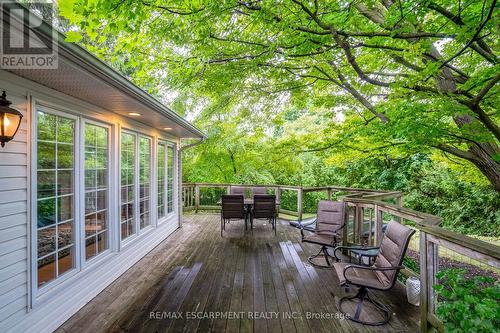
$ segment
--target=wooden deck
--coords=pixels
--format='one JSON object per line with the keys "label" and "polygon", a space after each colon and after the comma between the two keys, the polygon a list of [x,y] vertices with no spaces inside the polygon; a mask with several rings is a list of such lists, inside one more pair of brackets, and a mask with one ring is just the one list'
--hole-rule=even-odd
{"label": "wooden deck", "polygon": [[381,327],[364,326],[338,316],[337,302],[346,292],[340,285],[333,270],[312,268],[307,262],[306,257],[317,250],[313,245],[300,243],[300,231],[287,225],[285,221],[278,222],[278,235],[274,236],[269,225],[263,225],[263,221],[256,221],[254,231],[244,233],[243,223],[233,222],[227,226],[227,233],[221,238],[219,230],[219,215],[184,215],[183,228],[175,232],[59,328],[58,332],[226,332],[253,332],[262,333],[286,332],[418,332],[419,309],[407,303],[403,287],[399,284],[389,293],[374,293],[376,298],[390,307],[394,313],[389,323]]}

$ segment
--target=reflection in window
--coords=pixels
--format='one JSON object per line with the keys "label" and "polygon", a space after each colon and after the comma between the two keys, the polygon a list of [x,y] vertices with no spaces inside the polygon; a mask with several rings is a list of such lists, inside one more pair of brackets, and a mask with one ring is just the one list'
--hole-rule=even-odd
{"label": "reflection in window", "polygon": [[66,272],[75,267],[74,254],[75,250],[74,239],[74,149],[75,121],[70,119],[42,112],[37,112],[37,205],[36,209],[37,221],[37,266],[38,286],[41,286],[55,279]]}
{"label": "reflection in window", "polygon": [[151,179],[150,175],[151,171],[151,140],[148,138],[140,137],[139,142],[139,149],[140,153],[139,158],[139,185],[140,193],[139,197],[140,223],[140,227],[141,229],[149,225],[150,225],[150,185]]}
{"label": "reflection in window", "polygon": [[108,129],[87,123],[84,130],[85,136],[84,142],[85,160],[85,246],[86,260],[90,259],[108,248],[109,229],[108,224],[108,179],[107,179],[109,163],[108,138]]}
{"label": "reflection in window", "polygon": [[121,239],[123,240],[135,233],[135,220],[134,203],[135,191],[134,187],[135,181],[135,160],[136,154],[135,149],[136,139],[135,135],[127,133],[122,133],[121,136]]}
{"label": "reflection in window", "polygon": [[157,149],[157,187],[158,185],[157,194],[157,199],[158,219],[165,217],[166,213],[165,205],[166,193],[165,183],[166,179],[165,177],[166,169],[165,171],[166,157],[166,150],[165,143],[159,142]]}
{"label": "reflection in window", "polygon": [[173,175],[174,167],[174,148],[173,146],[169,146],[167,152],[168,152],[167,161],[167,170],[168,168],[167,175],[168,179],[167,184],[167,194],[168,198],[167,205],[167,211],[168,213],[173,212],[173,191],[174,179]]}

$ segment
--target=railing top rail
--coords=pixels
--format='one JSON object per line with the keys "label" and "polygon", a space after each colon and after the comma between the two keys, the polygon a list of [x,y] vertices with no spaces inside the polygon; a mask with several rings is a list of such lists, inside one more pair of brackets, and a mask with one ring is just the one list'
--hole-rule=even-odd
{"label": "railing top rail", "polygon": [[402,218],[410,220],[418,224],[431,225],[435,225],[439,224],[442,220],[440,217],[403,207],[393,204],[377,200],[363,198],[351,196],[345,196],[341,199],[346,202],[356,204],[356,203],[365,204],[376,206],[381,210],[392,214]]}
{"label": "railing top rail", "polygon": [[301,189],[305,192],[326,190],[330,190],[346,192],[361,192],[377,194],[382,194],[397,193],[392,191],[373,189],[358,188],[337,186],[330,185],[326,186],[314,187],[308,187],[293,185],[271,184],[246,184],[224,183],[218,183],[196,182],[185,182],[182,186],[191,186],[214,187],[226,187],[231,186],[254,187],[267,187],[272,188],[295,189]]}
{"label": "railing top rail", "polygon": [[426,233],[447,241],[451,243],[457,244],[472,251],[480,253],[491,257],[500,262],[500,246],[495,245],[495,244],[476,239],[466,235],[451,231],[438,226],[432,225],[422,225],[418,224],[416,228]]}

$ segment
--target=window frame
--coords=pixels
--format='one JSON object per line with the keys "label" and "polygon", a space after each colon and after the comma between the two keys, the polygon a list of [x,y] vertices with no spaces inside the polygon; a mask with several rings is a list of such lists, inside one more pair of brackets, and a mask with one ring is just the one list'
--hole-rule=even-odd
{"label": "window frame", "polygon": [[[80,238],[81,246],[81,253],[82,269],[92,265],[108,255],[116,249],[115,242],[115,223],[112,223],[114,216],[114,210],[113,206],[116,189],[113,183],[113,177],[115,165],[113,159],[113,152],[115,148],[113,144],[113,134],[114,136],[113,126],[109,124],[91,119],[82,117],[80,133],[81,133],[81,137],[80,158],[81,164],[79,165],[81,176],[79,180],[81,185],[81,199],[79,203],[81,212],[80,217],[82,219],[81,224]],[[108,237],[107,242],[108,248],[89,259],[86,259],[85,244],[86,239],[85,232],[85,148],[85,126],[87,124],[108,129],[108,140],[107,144],[108,152],[108,166],[107,170],[108,184],[107,183],[108,195],[107,202],[108,206],[107,210],[108,228]]]}
{"label": "window frame", "polygon": [[[139,149],[140,139],[142,137],[149,139],[151,143],[150,150],[150,166],[154,166],[155,161],[153,148],[156,141],[154,137],[131,129],[122,127],[119,132],[118,136],[119,140],[118,147],[118,189],[118,218],[119,222],[118,229],[118,237],[121,249],[134,241],[138,237],[155,227],[151,209],[155,193],[152,188],[156,182],[152,183],[151,180],[154,181],[155,173],[150,169],[150,198],[149,202],[150,210],[150,224],[141,230],[140,225],[139,207],[140,203],[139,199],[140,191],[140,172],[139,168],[140,160],[140,153]],[[122,239],[121,230],[121,206],[122,202],[121,183],[121,175],[122,133],[133,135],[135,139],[134,174],[134,219],[135,233],[125,239]]]}
{"label": "window frame", "polygon": [[[32,139],[31,146],[31,167],[30,178],[35,181],[31,181],[31,201],[30,205],[31,227],[31,244],[29,256],[31,263],[31,280],[33,300],[33,305],[38,297],[43,296],[57,286],[75,275],[82,270],[81,251],[81,243],[79,238],[81,226],[80,207],[81,195],[80,172],[80,154],[81,144],[80,131],[81,117],[75,115],[68,110],[34,100],[32,104],[31,135]],[[38,175],[38,112],[41,112],[73,120],[74,122],[74,144],[73,179],[74,185],[73,220],[74,254],[73,252],[74,267],[61,275],[41,286],[38,286],[38,217],[37,213]]]}
{"label": "window frame", "polygon": [[[174,200],[177,196],[177,144],[174,142],[165,138],[159,137],[156,144],[156,152],[155,156],[158,157],[158,145],[163,144],[165,148],[164,173],[164,186],[163,186],[165,195],[164,198],[164,205],[165,215],[161,218],[157,217],[157,221],[158,225],[162,224],[171,218],[176,215],[178,209],[177,204],[177,200]],[[169,155],[169,148],[171,148],[173,152],[172,161],[172,211],[168,213],[168,203],[169,199],[168,192],[169,164],[168,165]],[[156,174],[155,180],[156,184],[156,192],[158,188],[158,179]],[[158,203],[156,202],[155,209],[158,210]],[[155,193],[157,201],[158,193]]]}
{"label": "window frame", "polygon": [[[155,166],[154,151],[153,147],[154,147],[156,140],[153,139],[155,138],[141,133],[137,133],[137,147],[138,151],[137,158],[138,162],[137,169],[137,185],[138,189],[137,196],[137,203],[138,207],[137,222],[138,231],[142,233],[153,227],[154,227],[153,220],[153,209],[154,193],[153,188],[156,184],[155,179],[156,174],[154,171]],[[149,189],[149,223],[143,228],[140,227],[140,217],[141,213],[140,208],[141,199],[140,194],[140,159],[141,155],[140,148],[140,142],[141,138],[149,139]]]}

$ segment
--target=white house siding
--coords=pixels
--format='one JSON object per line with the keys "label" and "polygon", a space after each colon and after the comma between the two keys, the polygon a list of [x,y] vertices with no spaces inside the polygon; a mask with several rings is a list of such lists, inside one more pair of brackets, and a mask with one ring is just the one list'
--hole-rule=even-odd
{"label": "white house siding", "polygon": [[[31,140],[30,125],[31,98],[52,103],[77,114],[89,116],[96,120],[112,123],[115,128],[127,128],[152,136],[154,145],[159,137],[172,141],[178,145],[180,139],[165,136],[153,129],[103,110],[79,100],[52,90],[4,71],[0,70],[0,89],[6,89],[8,99],[14,102],[12,106],[24,114],[22,124],[14,140],[6,144],[4,148],[0,148],[0,332],[51,332],[55,329],[179,227],[179,207],[175,206],[176,213],[169,216],[165,222],[146,231],[125,245],[121,245],[92,264],[84,267],[77,273],[41,296],[32,295],[30,246],[31,240],[30,203],[30,144]],[[118,224],[118,210],[114,202],[110,208],[116,210],[112,217],[111,224]],[[116,170],[117,150],[113,152],[114,162],[109,166]],[[118,177],[115,170],[111,182],[118,185]],[[120,132],[113,130],[113,137],[116,144]],[[178,203],[177,196],[177,184],[175,184],[174,204]],[[155,199],[151,210],[156,210]],[[152,172],[152,179],[155,179],[156,172]],[[153,189],[156,182],[152,181]]]}
{"label": "white house siding", "polygon": [[[28,142],[28,127],[29,121],[27,111],[27,95],[18,89],[9,89],[9,99],[13,102],[13,106],[23,114],[22,122],[15,139],[0,150],[0,322],[4,322],[20,313],[25,313],[28,303],[28,246]],[[0,88],[4,87],[3,83]]]}

